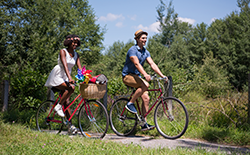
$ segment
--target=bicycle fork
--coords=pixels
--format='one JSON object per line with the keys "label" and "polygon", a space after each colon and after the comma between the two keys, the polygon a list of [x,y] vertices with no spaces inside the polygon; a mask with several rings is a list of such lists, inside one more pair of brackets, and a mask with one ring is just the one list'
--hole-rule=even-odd
{"label": "bicycle fork", "polygon": [[162,101],[163,110],[165,114],[170,121],[173,121],[174,120],[174,116],[172,114],[172,104],[171,99],[169,102],[168,100],[168,104],[166,101]]}

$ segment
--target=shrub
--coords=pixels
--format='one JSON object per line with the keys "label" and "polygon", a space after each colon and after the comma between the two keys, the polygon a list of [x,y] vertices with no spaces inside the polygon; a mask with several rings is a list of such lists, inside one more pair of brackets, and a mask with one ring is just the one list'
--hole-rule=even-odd
{"label": "shrub", "polygon": [[26,68],[11,76],[10,87],[10,94],[9,99],[11,108],[17,108],[21,111],[25,109],[34,109],[38,107],[42,101],[46,99],[46,92],[47,88],[44,85],[46,81],[47,77],[48,76],[42,75],[38,71],[34,71],[32,68],[26,67]]}
{"label": "shrub", "polygon": [[226,75],[226,71],[222,68],[224,67],[219,67],[218,62],[213,56],[212,54],[208,55],[207,55],[203,61],[204,63],[198,70],[198,71],[195,75],[194,79],[195,85],[193,85],[193,89],[194,89],[209,97],[215,98],[216,96],[224,94],[229,88],[230,90],[230,84],[227,76]]}

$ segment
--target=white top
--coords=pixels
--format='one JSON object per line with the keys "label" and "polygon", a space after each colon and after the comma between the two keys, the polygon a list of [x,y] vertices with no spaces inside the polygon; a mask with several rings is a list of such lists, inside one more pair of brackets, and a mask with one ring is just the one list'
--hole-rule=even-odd
{"label": "white top", "polygon": [[[68,81],[68,78],[65,71],[62,63],[60,58],[60,54],[59,52],[58,59],[58,64],[54,67],[49,76],[45,84],[46,87],[51,87],[58,86],[65,82],[66,81]],[[62,49],[65,51],[66,55],[66,60],[69,72],[71,75],[71,71],[73,67],[76,63],[77,58],[77,54],[74,50],[74,57],[71,57],[68,52],[66,48]]]}

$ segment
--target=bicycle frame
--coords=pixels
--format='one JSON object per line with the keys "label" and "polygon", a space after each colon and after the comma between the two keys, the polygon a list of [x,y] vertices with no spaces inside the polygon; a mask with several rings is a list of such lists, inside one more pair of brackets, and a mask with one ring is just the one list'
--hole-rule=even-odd
{"label": "bicycle frame", "polygon": [[[68,120],[69,121],[70,121],[78,109],[84,100],[85,110],[88,117],[89,117],[89,114],[93,117],[92,113],[91,113],[89,105],[88,106],[87,108],[85,99],[82,98],[81,100],[73,112]],[[49,119],[51,117],[49,117],[51,114],[56,104],[58,103],[59,99],[61,99],[61,95],[60,93],[56,100],[47,117],[48,120],[46,121],[50,121],[58,123],[62,123],[63,122],[59,120]],[[63,107],[63,112],[65,112],[78,98],[82,95],[80,94],[66,107],[68,108],[64,108],[64,104],[62,107]],[[53,113],[53,119],[54,117],[54,116],[56,112]]]}
{"label": "bicycle frame", "polygon": [[[148,115],[158,102],[160,98],[162,103],[163,103],[163,99],[162,97],[163,95],[161,87],[157,89],[149,89],[146,91],[151,91],[160,92],[160,94],[153,105],[151,106],[147,113],[143,116],[144,118]],[[142,115],[141,108],[140,108],[138,99],[136,99],[137,106],[139,111],[139,115]],[[132,97],[136,90],[133,90],[133,91],[130,96],[129,99],[130,101]],[[124,108],[121,114],[121,116],[122,116],[126,108]],[[163,104],[163,107],[165,114],[166,112],[164,106]],[[167,110],[167,107],[166,108]]]}
{"label": "bicycle frame", "polygon": [[[109,119],[110,117],[110,124],[113,131],[119,136],[128,136],[135,133],[138,125],[141,126],[141,130],[144,131],[153,129],[155,127],[160,134],[165,138],[170,139],[175,139],[180,137],[184,134],[187,129],[188,125],[188,114],[187,110],[185,106],[178,98],[172,97],[171,92],[171,80],[169,83],[165,77],[161,78],[156,76],[151,76],[151,80],[153,81],[154,86],[147,89],[151,97],[151,103],[149,108],[147,104],[147,112],[144,111],[144,106],[141,107],[141,102],[144,103],[139,98],[135,100],[134,104],[138,106],[136,108],[137,112],[135,113],[131,112],[126,105],[128,105],[128,102],[132,99],[136,92],[136,89],[130,90],[130,92],[128,88],[127,94],[119,96],[119,98],[115,100],[110,110]],[[149,117],[149,113],[152,111],[154,111],[153,117],[149,118],[149,122],[154,121],[154,125],[148,125],[146,117]],[[161,82],[165,82],[164,84]],[[144,94],[145,96],[148,94]]]}

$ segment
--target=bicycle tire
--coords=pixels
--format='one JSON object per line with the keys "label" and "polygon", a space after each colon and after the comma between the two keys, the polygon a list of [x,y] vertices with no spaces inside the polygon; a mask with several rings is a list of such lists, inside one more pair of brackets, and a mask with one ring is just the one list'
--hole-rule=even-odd
{"label": "bicycle tire", "polygon": [[[85,104],[82,105],[79,112],[78,119],[78,124],[82,135],[88,138],[93,138],[100,139],[104,137],[105,136],[108,129],[109,124],[108,115],[107,111],[105,107],[100,101],[96,100],[86,100]],[[88,108],[87,113],[85,108]],[[88,111],[88,116],[87,114]],[[89,109],[90,107],[90,111]],[[91,115],[90,113],[91,111]]]}
{"label": "bicycle tire", "polygon": [[[189,120],[188,118],[188,114],[187,110],[185,106],[181,101],[176,98],[172,97],[167,97],[163,99],[163,104],[161,100],[158,104],[157,104],[154,115],[154,119],[156,127],[158,131],[164,138],[171,139],[175,139],[179,138],[186,132],[188,125]],[[168,109],[168,111],[165,110]],[[164,107],[163,105],[164,102]]]}
{"label": "bicycle tire", "polygon": [[[136,114],[134,114],[126,110],[125,105],[130,101],[126,98],[120,98],[114,102],[110,110],[109,116],[111,128],[116,135],[121,136],[126,136],[130,135],[135,131],[137,124],[137,119]],[[121,115],[124,110],[124,112],[122,116]]]}
{"label": "bicycle tire", "polygon": [[[48,116],[55,102],[55,101],[50,100],[46,100],[40,105],[37,111],[36,118],[36,125],[38,130],[42,132],[60,133],[61,131],[61,127],[63,123],[61,122],[63,122],[61,117],[57,115],[55,111],[53,110],[51,113],[49,117]],[[59,121],[57,122],[52,122],[54,121]],[[59,122],[60,120],[60,124]]]}

